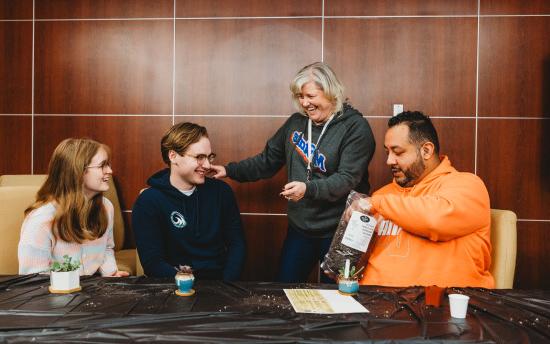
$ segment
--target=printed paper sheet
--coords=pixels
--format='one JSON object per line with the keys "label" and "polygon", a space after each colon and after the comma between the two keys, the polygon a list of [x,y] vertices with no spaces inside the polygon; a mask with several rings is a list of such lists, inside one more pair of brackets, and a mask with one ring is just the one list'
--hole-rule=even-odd
{"label": "printed paper sheet", "polygon": [[284,289],[285,294],[291,303],[294,309],[298,313],[334,314],[341,313],[368,313],[369,311],[352,297],[340,294],[337,290],[307,289]]}

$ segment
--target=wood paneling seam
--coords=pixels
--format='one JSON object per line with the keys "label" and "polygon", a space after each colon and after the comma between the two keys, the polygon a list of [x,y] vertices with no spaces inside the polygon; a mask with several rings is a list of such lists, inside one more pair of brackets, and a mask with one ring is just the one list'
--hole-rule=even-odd
{"label": "wood paneling seam", "polygon": [[[172,114],[34,114],[34,116],[47,117],[120,117],[172,117]],[[212,115],[174,114],[175,117],[205,117],[228,118],[286,118],[291,117],[288,115],[226,115],[224,114]],[[442,119],[476,119],[475,115],[467,116],[444,116],[434,115],[429,118]],[[363,115],[364,118],[391,118],[391,115]],[[550,118],[526,117],[507,117],[509,119],[550,119]],[[31,114],[15,114],[0,114],[0,116],[10,116],[19,115],[23,116]],[[501,119],[506,117],[480,117],[484,119]]]}
{"label": "wood paneling seam", "polygon": [[324,62],[324,42],[325,36],[324,38],[325,18],[324,14],[325,12],[325,2],[326,1],[322,0],[322,10],[321,29],[321,62]]}
{"label": "wood paneling seam", "polygon": [[175,82],[176,60],[176,0],[173,0],[173,52],[172,56],[173,60],[172,67],[172,125],[176,124],[175,123]]}
{"label": "wood paneling seam", "polygon": [[476,39],[476,72],[475,95],[475,124],[474,147],[474,174],[478,175],[477,174],[477,169],[478,137],[478,126],[479,104],[479,65],[480,43],[480,0],[477,0],[477,17],[476,24],[477,28]]}
{"label": "wood paneling seam", "polygon": [[35,19],[35,21],[40,22],[54,22],[58,21],[58,22],[81,21],[166,21],[170,20],[171,21],[175,18],[171,17],[161,18],[68,18],[46,19]]}
{"label": "wood paneling seam", "polygon": [[31,66],[31,174],[34,174],[34,114],[35,110],[34,105],[35,83],[35,52],[35,0],[33,0],[33,8],[32,31],[32,46],[31,61],[32,59]]}
{"label": "wood paneling seam", "polygon": [[331,19],[400,19],[407,18],[405,19],[413,18],[411,19],[418,18],[477,18],[477,15],[470,15],[406,15],[384,16],[327,16],[324,18]]}

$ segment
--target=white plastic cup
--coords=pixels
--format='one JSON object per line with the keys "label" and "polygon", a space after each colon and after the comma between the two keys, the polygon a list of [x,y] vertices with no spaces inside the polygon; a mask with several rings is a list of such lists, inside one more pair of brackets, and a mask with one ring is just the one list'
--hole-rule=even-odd
{"label": "white plastic cup", "polygon": [[464,319],[466,317],[468,305],[469,297],[465,295],[459,294],[449,294],[449,300],[451,317],[456,318]]}

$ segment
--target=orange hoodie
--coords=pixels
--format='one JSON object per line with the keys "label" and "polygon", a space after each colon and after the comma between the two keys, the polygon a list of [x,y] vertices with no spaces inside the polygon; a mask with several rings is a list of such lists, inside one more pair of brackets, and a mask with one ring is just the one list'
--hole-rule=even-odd
{"label": "orange hoodie", "polygon": [[401,187],[394,181],[374,193],[371,200],[374,210],[385,219],[377,227],[377,238],[364,275],[360,284],[393,286],[436,285],[443,287],[477,287],[494,288],[494,279],[488,270],[491,264],[490,221],[490,205],[488,193],[482,180],[473,174],[459,172],[452,167],[448,158],[444,157],[439,166],[413,187],[405,188]]}

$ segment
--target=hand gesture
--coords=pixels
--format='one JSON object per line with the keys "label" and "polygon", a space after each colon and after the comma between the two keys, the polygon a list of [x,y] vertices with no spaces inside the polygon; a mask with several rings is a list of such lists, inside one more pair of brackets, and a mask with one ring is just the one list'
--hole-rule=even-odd
{"label": "hand gesture", "polygon": [[349,221],[353,211],[358,211],[365,214],[371,214],[372,208],[371,197],[367,197],[365,198],[361,198],[354,201],[352,203],[346,210],[345,213],[345,217],[346,221]]}
{"label": "hand gesture", "polygon": [[127,277],[129,276],[129,272],[120,270],[117,270],[115,273],[110,276],[104,276],[107,277]]}
{"label": "hand gesture", "polygon": [[302,182],[293,181],[293,182],[288,183],[283,187],[283,191],[279,195],[282,196],[291,201],[297,202],[303,198],[305,194],[306,188],[306,184]]}
{"label": "hand gesture", "polygon": [[225,167],[221,165],[211,165],[208,174],[208,176],[216,179],[219,179],[227,177],[227,175]]}

